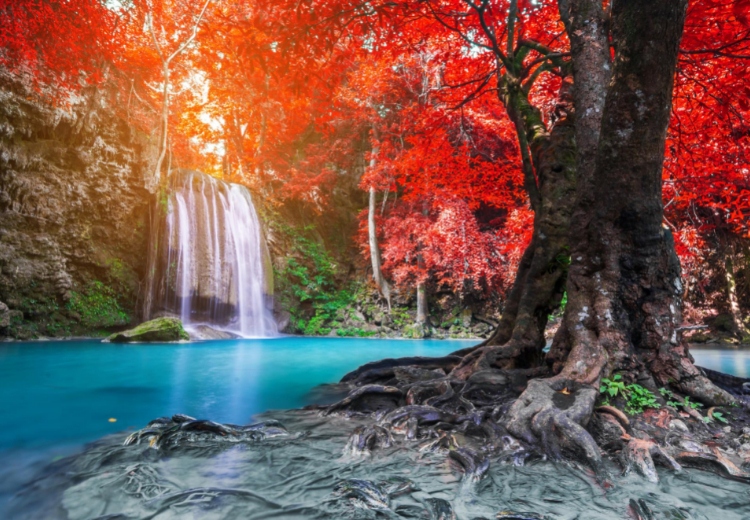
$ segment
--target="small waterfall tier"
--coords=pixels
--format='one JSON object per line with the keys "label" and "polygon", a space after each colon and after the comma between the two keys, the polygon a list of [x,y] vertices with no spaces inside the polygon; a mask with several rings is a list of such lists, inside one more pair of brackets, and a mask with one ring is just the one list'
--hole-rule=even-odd
{"label": "small waterfall tier", "polygon": [[167,314],[179,316],[188,329],[203,324],[247,337],[266,337],[276,335],[278,330],[271,314],[273,283],[270,259],[258,217],[249,192],[244,186],[224,182],[200,172],[180,170],[173,176],[171,189],[161,213],[167,211],[158,233],[158,241],[152,273],[154,277],[148,314],[153,316]]}

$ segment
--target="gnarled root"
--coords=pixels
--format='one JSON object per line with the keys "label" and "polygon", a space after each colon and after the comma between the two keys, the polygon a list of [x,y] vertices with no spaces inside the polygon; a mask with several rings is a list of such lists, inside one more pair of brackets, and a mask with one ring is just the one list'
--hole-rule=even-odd
{"label": "gnarled root", "polygon": [[357,388],[342,400],[329,406],[322,414],[327,415],[342,411],[348,414],[352,412],[369,413],[380,411],[388,411],[398,407],[403,395],[401,390],[395,387],[378,385],[372,385],[367,385]]}
{"label": "gnarled root", "polygon": [[658,475],[655,468],[654,457],[666,466],[676,471],[681,471],[681,465],[657,444],[651,440],[635,438],[630,438],[627,445],[621,454],[621,459],[625,474],[629,472],[633,469],[650,481],[655,483],[659,481]]}
{"label": "gnarled root", "polygon": [[465,447],[460,447],[449,452],[449,459],[463,472],[465,480],[473,482],[478,482],[485,474],[489,468],[490,460],[485,454],[470,449]]}
{"label": "gnarled root", "polygon": [[715,385],[707,378],[701,375],[697,375],[693,377],[685,378],[676,385],[684,392],[709,406],[714,406],[731,405],[737,401],[731,394]]}
{"label": "gnarled root", "polygon": [[347,455],[358,456],[369,455],[375,447],[387,448],[392,446],[394,441],[392,434],[389,430],[378,425],[370,425],[368,426],[360,426],[354,430],[349,439],[344,451]]}
{"label": "gnarled root", "polygon": [[557,380],[530,380],[526,390],[513,405],[504,421],[505,426],[511,434],[531,445],[538,445],[543,452],[554,459],[561,459],[564,451],[574,452],[585,457],[591,467],[599,474],[603,472],[602,459],[599,447],[585,428],[593,412],[594,404],[598,393],[597,389],[559,379]]}
{"label": "gnarled root", "polygon": [[[535,364],[528,361],[540,361],[531,359],[538,355],[537,349],[529,346],[525,346],[517,342],[510,342],[501,346],[485,346],[475,350],[466,355],[456,367],[451,371],[450,375],[461,380],[467,380],[475,373],[483,370],[500,368],[507,370],[516,369]],[[538,377],[547,373],[547,366],[538,366],[528,370],[527,377]]]}
{"label": "gnarled root", "polygon": [[713,453],[694,452],[686,451],[680,453],[675,457],[682,465],[713,472],[725,478],[750,483],[750,475],[739,468],[731,461],[724,456],[718,449],[713,449]]}

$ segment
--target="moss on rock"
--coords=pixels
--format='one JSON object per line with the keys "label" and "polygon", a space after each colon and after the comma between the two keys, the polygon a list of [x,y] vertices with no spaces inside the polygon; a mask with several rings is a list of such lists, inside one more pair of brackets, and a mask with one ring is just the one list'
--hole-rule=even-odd
{"label": "moss on rock", "polygon": [[145,322],[132,329],[125,331],[113,334],[103,341],[118,343],[141,342],[170,342],[190,339],[188,334],[184,329],[180,320],[176,318],[164,317]]}

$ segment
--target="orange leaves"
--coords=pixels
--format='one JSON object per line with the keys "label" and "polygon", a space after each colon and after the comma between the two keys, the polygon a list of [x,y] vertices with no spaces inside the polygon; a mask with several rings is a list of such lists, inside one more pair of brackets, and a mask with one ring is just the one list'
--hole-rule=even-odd
{"label": "orange leaves", "polygon": [[101,66],[105,60],[111,59],[116,50],[112,44],[112,34],[116,26],[116,15],[97,0],[47,0],[43,2],[32,0],[0,0],[0,64],[12,72],[27,74],[37,86],[44,83],[48,87],[78,90],[82,84],[97,84],[103,79]]}

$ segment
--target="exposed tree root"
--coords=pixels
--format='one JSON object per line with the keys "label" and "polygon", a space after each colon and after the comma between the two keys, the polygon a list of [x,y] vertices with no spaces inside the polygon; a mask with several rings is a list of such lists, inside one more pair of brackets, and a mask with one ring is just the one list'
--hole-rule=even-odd
{"label": "exposed tree root", "polygon": [[621,458],[625,474],[634,469],[641,475],[651,482],[657,482],[659,481],[654,462],[654,457],[667,467],[675,471],[680,471],[681,467],[679,463],[657,444],[651,440],[635,438],[630,438],[626,447],[621,454]]}
{"label": "exposed tree root", "polygon": [[[433,361],[418,357],[418,366],[406,364],[411,360],[389,360],[355,372],[345,378],[352,390],[346,398],[324,409],[323,414],[371,416],[374,423],[354,429],[345,450],[348,455],[360,456],[404,442],[418,442],[416,449],[424,453],[444,453],[469,481],[476,481],[486,473],[485,461],[495,458],[521,465],[533,454],[555,460],[568,459],[585,461],[602,480],[608,477],[604,457],[621,464],[624,472],[635,471],[650,481],[658,480],[656,464],[678,472],[682,463],[741,480],[747,477],[736,462],[703,446],[702,441],[712,441],[711,429],[700,416],[690,419],[691,428],[687,429],[683,418],[681,429],[669,428],[670,421],[679,417],[676,411],[663,410],[644,419],[629,416],[616,406],[596,404],[600,394],[598,385],[586,384],[570,377],[571,370],[547,379],[533,378],[547,367],[500,369],[490,358],[487,352],[501,352],[503,347],[483,347],[466,353],[466,359],[457,364],[451,356]],[[734,378],[730,387],[742,390],[746,381]],[[579,374],[589,373],[591,366],[579,363]]]}
{"label": "exposed tree root", "polygon": [[602,460],[600,450],[593,438],[585,428],[592,414],[598,392],[595,388],[579,385],[574,382],[561,379],[543,380],[530,380],[527,390],[514,402],[503,422],[510,433],[528,444],[539,446],[543,453],[555,459],[562,459],[564,451],[584,457],[595,471],[600,472],[602,468]]}
{"label": "exposed tree root", "polygon": [[743,471],[717,449],[713,448],[712,453],[683,451],[676,455],[676,459],[684,466],[697,468],[713,472],[725,478],[750,483],[750,474]]}

